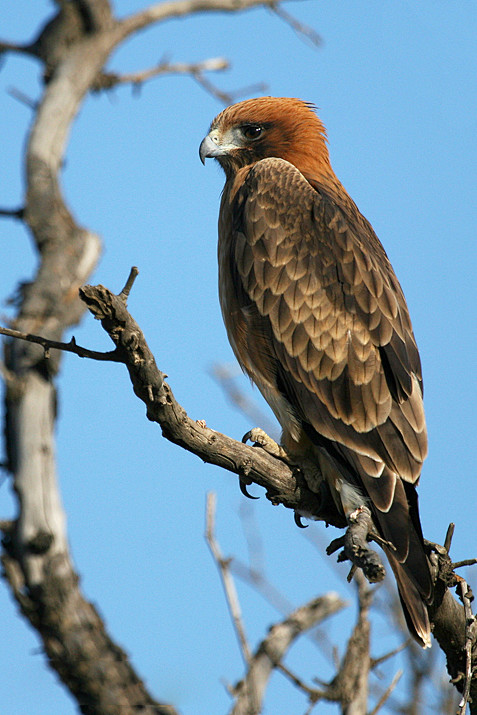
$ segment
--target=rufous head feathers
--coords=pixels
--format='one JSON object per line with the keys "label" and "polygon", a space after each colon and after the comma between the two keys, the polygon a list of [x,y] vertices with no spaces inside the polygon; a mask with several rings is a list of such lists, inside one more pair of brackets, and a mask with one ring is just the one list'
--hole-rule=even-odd
{"label": "rufous head feathers", "polygon": [[209,133],[201,144],[200,155],[203,162],[206,157],[217,158],[228,176],[239,169],[268,157],[275,157],[284,159],[295,165],[302,173],[314,175],[330,171],[329,157],[326,142],[326,132],[323,124],[316,114],[314,105],[295,98],[263,97],[244,101],[226,108],[212,122]]}

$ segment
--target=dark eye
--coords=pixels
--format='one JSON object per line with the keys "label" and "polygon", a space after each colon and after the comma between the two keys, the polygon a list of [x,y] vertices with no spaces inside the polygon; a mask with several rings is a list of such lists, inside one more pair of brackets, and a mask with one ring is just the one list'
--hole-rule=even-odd
{"label": "dark eye", "polygon": [[255,140],[257,139],[262,135],[263,127],[259,125],[250,125],[246,125],[242,127],[242,133],[245,138],[249,140]]}

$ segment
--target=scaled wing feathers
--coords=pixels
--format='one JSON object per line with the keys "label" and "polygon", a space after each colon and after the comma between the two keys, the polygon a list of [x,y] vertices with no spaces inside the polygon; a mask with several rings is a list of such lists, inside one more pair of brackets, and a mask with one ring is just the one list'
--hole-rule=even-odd
{"label": "scaled wing feathers", "polygon": [[295,167],[281,159],[269,158],[254,165],[230,205],[234,230],[230,260],[248,345],[236,341],[235,349],[242,364],[255,363],[248,370],[265,383],[273,379],[297,411],[299,419],[308,422],[321,435],[355,451],[375,463],[374,474],[379,477],[384,465],[411,482],[418,477],[426,451],[426,437],[420,381],[420,363],[404,298],[386,255],[370,226],[351,202],[341,205],[330,189],[307,181]]}
{"label": "scaled wing feathers", "polygon": [[420,361],[403,293],[384,250],[371,227],[336,178],[329,161],[324,127],[310,106],[298,99],[264,97],[233,105],[217,116],[200,148],[200,157],[216,157],[226,174],[219,219],[219,296],[229,340],[241,365],[262,392],[283,427],[283,443],[292,455],[314,462],[323,480],[309,487],[321,490],[323,511],[315,515],[342,526],[354,509],[366,502],[372,510],[374,526],[391,545],[385,546],[398,586],[409,628],[421,645],[430,645],[430,628],[426,605],[432,597],[432,582],[420,527],[415,489],[427,450]]}

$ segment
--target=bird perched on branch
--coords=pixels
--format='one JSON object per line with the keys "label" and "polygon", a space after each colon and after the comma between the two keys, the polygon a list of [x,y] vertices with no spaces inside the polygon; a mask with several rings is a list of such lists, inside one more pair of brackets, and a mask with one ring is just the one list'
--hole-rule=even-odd
{"label": "bird perched on branch", "polygon": [[312,105],[298,99],[265,97],[233,104],[218,115],[200,146],[200,158],[215,157],[227,175],[219,214],[219,295],[228,337],[238,361],[270,405],[282,427],[282,444],[288,456],[313,462],[318,469],[309,486],[321,495],[323,510],[314,516],[343,527],[359,508],[368,506],[393,570],[410,632],[423,647],[430,646],[430,627],[426,605],[432,598],[432,583],[419,520],[416,489],[427,448],[420,360],[404,295],[380,241],[336,177],[330,164],[325,130]]}

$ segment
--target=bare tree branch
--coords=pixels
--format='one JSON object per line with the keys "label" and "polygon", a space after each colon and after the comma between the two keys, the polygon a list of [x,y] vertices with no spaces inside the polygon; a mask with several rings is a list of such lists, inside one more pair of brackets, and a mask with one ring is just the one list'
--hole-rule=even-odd
{"label": "bare tree branch", "polygon": [[275,0],[166,0],[162,2],[156,3],[141,11],[125,18],[120,22],[121,32],[129,35],[149,25],[171,19],[186,16],[191,16],[198,13],[215,12],[238,12],[257,7],[271,7],[276,4]]}
{"label": "bare tree branch", "polygon": [[315,47],[321,47],[323,43],[321,36],[317,33],[315,29],[301,22],[291,14],[284,10],[280,3],[276,2],[271,2],[271,11],[280,18],[293,29],[296,33]]}
{"label": "bare tree branch", "polygon": [[69,343],[51,340],[35,335],[28,333],[24,333],[20,331],[6,328],[0,327],[0,334],[9,337],[23,340],[41,345],[44,350],[44,355],[45,359],[49,358],[52,349],[75,354],[80,357],[103,361],[118,362],[120,361],[116,351],[100,352],[87,349],[77,345],[74,337],[72,337]]}
{"label": "bare tree branch", "polygon": [[461,700],[459,703],[459,708],[458,715],[465,715],[470,696],[470,692],[472,683],[472,650],[475,640],[475,626],[476,620],[471,609],[471,600],[473,597],[469,588],[465,580],[459,577],[459,583],[461,598],[464,608],[466,621],[465,644],[465,670],[463,674],[464,682],[464,687]]}
{"label": "bare tree branch", "polygon": [[433,634],[447,658],[447,669],[453,683],[460,693],[464,693],[467,680],[469,647],[472,657],[470,695],[469,700],[471,714],[477,713],[477,679],[474,665],[477,661],[477,636],[476,621],[469,625],[464,606],[458,603],[453,597],[449,589],[458,585],[460,577],[455,576],[452,562],[448,554],[453,530],[450,525],[445,541],[446,548],[433,544],[434,552],[431,556],[432,561],[437,572],[434,594],[434,601],[428,609],[431,623],[433,624]]}
{"label": "bare tree branch", "polygon": [[361,568],[368,579],[371,583],[382,581],[385,576],[385,570],[377,553],[369,548],[367,543],[370,538],[379,538],[374,532],[371,512],[368,507],[363,506],[353,512],[349,517],[349,524],[344,535],[334,540],[326,549],[328,556],[343,547],[343,551],[338,555],[338,561],[350,560],[353,565],[347,580],[350,581],[355,572],[356,568]]}
{"label": "bare tree branch", "polygon": [[[6,376],[5,425],[6,462],[13,479],[13,489],[18,505],[18,517],[10,523],[3,522],[4,538],[3,566],[5,577],[23,613],[41,636],[48,661],[77,700],[81,711],[90,715],[129,715],[140,710],[146,715],[175,715],[176,710],[153,699],[128,661],[126,654],[110,639],[96,610],[82,595],[68,547],[66,520],[58,488],[55,459],[56,384],[62,349],[95,359],[116,360],[115,351],[105,355],[60,342],[65,329],[79,321],[85,306],[78,298],[78,288],[83,285],[96,265],[101,249],[99,237],[78,223],[63,196],[60,179],[70,129],[86,95],[93,90],[112,51],[133,32],[153,22],[203,11],[235,11],[269,4],[255,0],[235,0],[216,2],[162,2],[120,23],[114,18],[109,0],[56,0],[56,12],[43,26],[31,44],[0,43],[0,53],[22,52],[33,56],[43,64],[45,87],[38,102],[32,102],[16,91],[16,95],[32,109],[32,120],[25,151],[25,200],[21,210],[1,210],[1,215],[22,219],[30,231],[40,259],[34,280],[22,286],[17,314],[5,345],[5,365],[2,371]],[[246,475],[249,463],[241,456],[236,468]],[[290,494],[295,481],[289,468],[280,464],[290,483]],[[203,82],[203,74],[211,65],[195,67],[198,81]],[[206,432],[212,443],[216,434],[195,424],[196,431]],[[241,446],[255,456],[249,462],[260,461],[257,451]],[[153,389],[149,383],[144,388],[154,403]],[[126,289],[117,299],[125,307]],[[261,467],[266,473],[266,458]]]}
{"label": "bare tree branch", "polygon": [[137,86],[153,78],[166,75],[181,74],[185,74],[190,75],[195,78],[204,72],[221,71],[228,69],[230,66],[229,62],[224,58],[211,58],[197,63],[172,63],[163,61],[154,67],[139,72],[119,75],[120,74],[106,72],[101,74],[96,80],[95,85],[95,90],[105,89],[109,89],[120,84],[132,84]]}
{"label": "bare tree branch", "polygon": [[[287,464],[264,451],[239,442],[209,428],[202,423],[191,420],[175,399],[170,388],[159,370],[138,326],[128,312],[122,296],[116,296],[102,286],[85,286],[80,292],[81,297],[95,317],[99,319],[115,344],[119,360],[127,366],[135,393],[146,405],[148,418],[159,423],[166,438],[192,452],[208,463],[212,463],[264,487],[268,498],[275,504],[281,503],[289,508],[311,514],[320,514],[319,496],[309,490],[299,468],[293,469]],[[463,689],[463,676],[465,665],[466,620],[463,607],[454,600],[447,589],[449,584],[455,584],[451,561],[442,547],[435,547],[440,549],[438,570],[439,576],[435,602],[429,609],[431,621],[434,625],[434,634],[448,657],[448,668],[459,689]],[[475,685],[475,677],[471,687],[471,698]],[[362,633],[362,629],[357,631],[356,638]]]}
{"label": "bare tree branch", "polygon": [[245,664],[249,665],[251,657],[251,652],[245,632],[240,605],[234,582],[230,570],[230,559],[225,559],[222,555],[217,541],[215,535],[215,523],[216,495],[213,493],[208,493],[207,497],[206,518],[206,539],[220,574],[229,610]]}
{"label": "bare tree branch", "polygon": [[[132,715],[140,711],[146,715],[178,715],[177,711],[171,706],[157,702],[148,693],[143,683],[130,665],[127,654],[111,640],[95,607],[83,598],[78,587],[78,578],[65,556],[60,560],[47,560],[53,545],[51,534],[39,533],[30,542],[31,557],[44,562],[48,571],[42,576],[42,582],[34,588],[25,580],[24,569],[16,551],[15,525],[2,523],[5,549],[1,559],[5,577],[10,585],[22,613],[41,636],[49,664],[56,672],[77,700],[82,712],[91,715]],[[106,679],[107,687],[100,687]]]}
{"label": "bare tree branch", "polygon": [[296,685],[298,681],[290,673],[280,661],[291,644],[302,632],[307,631],[328,616],[343,608],[346,604],[333,594],[314,599],[309,603],[293,612],[282,623],[276,624],[271,628],[269,634],[260,645],[256,653],[252,656],[245,633],[239,601],[230,569],[232,559],[225,559],[222,555],[215,534],[215,494],[209,493],[207,498],[206,539],[220,573],[230,614],[236,632],[247,671],[245,678],[232,689],[232,693],[236,696],[237,700],[230,715],[252,715],[260,713],[266,686],[273,669],[277,667],[285,673]]}
{"label": "bare tree branch", "polygon": [[372,711],[370,711],[369,715],[376,715],[386,702],[396,687],[399,681],[403,674],[403,672],[401,669],[396,672],[390,684],[386,690],[376,704]]}
{"label": "bare tree branch", "polygon": [[370,654],[370,637],[369,610],[372,598],[372,592],[361,571],[356,571],[356,581],[358,593],[358,619],[347,645],[346,651],[339,668],[338,672],[326,689],[326,699],[338,702],[342,705],[342,715],[361,715],[367,711],[368,681],[371,663]]}
{"label": "bare tree branch", "polygon": [[159,423],[166,438],[192,452],[205,461],[224,468],[248,480],[252,480],[267,490],[267,497],[274,503],[281,503],[293,509],[298,509],[313,513],[319,508],[318,496],[309,490],[303,476],[298,469],[293,470],[284,462],[271,456],[264,451],[239,442],[189,418],[183,408],[177,403],[169,386],[157,366],[140,328],[128,312],[123,300],[102,286],[86,286],[80,290],[80,296],[94,316],[99,320],[115,344],[119,358],[127,367],[135,393],[146,405],[148,418]]}
{"label": "bare tree branch", "polygon": [[[279,663],[298,636],[337,612],[346,605],[336,594],[330,593],[324,596],[314,599],[307,604],[295,610],[283,621],[272,626],[267,637],[263,640],[254,654],[245,678],[237,684],[235,688],[236,702],[229,715],[254,715],[261,711],[257,708],[262,699],[269,678],[273,670]],[[253,701],[249,696],[253,692]]]}

